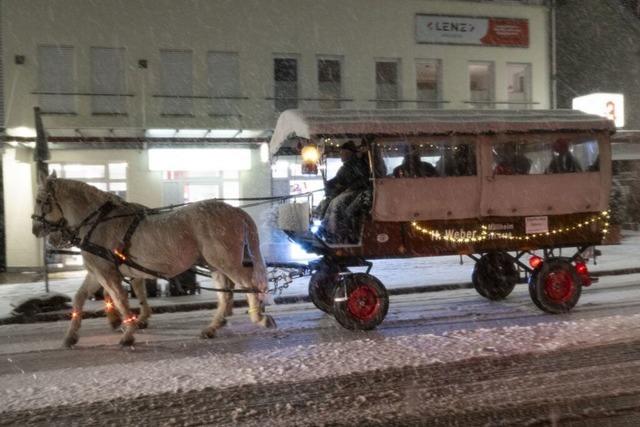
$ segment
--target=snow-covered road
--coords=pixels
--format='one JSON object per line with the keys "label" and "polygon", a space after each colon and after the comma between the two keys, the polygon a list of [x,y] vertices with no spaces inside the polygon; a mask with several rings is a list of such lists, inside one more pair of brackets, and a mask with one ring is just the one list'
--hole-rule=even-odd
{"label": "snow-covered road", "polygon": [[[344,331],[330,318],[306,304],[276,306],[272,311],[279,323],[278,331],[260,330],[251,325],[244,314],[237,313],[230,325],[213,341],[201,341],[196,338],[199,328],[206,325],[210,312],[164,314],[153,317],[150,330],[140,332],[135,350],[117,348],[118,336],[107,329],[102,318],[85,321],[79,346],[71,351],[59,348],[65,324],[60,322],[34,325],[9,325],[0,327],[0,383],[0,419],[39,422],[27,414],[58,413],[62,420],[73,418],[75,412],[89,404],[100,405],[118,401],[153,402],[156,396],[181,402],[186,394],[210,392],[223,397],[226,390],[282,388],[286,384],[338,383],[352,376],[363,378],[381,376],[380,381],[389,381],[391,389],[399,387],[397,375],[384,373],[412,370],[447,372],[452,367],[518,358],[533,360],[553,354],[578,354],[598,348],[630,346],[629,357],[619,361],[622,370],[640,372],[639,344],[640,335],[640,275],[602,278],[602,282],[585,290],[578,306],[569,315],[553,316],[542,314],[529,300],[526,286],[519,286],[506,301],[498,303],[486,301],[468,289],[430,294],[398,296],[392,299],[388,317],[378,330],[368,333]],[[610,395],[640,394],[640,378],[632,374],[617,379],[618,389],[612,383],[601,389]],[[465,408],[462,397],[433,395],[429,410],[450,403],[438,416],[448,416]],[[577,355],[568,370],[585,369],[577,378],[605,373],[613,379],[609,368],[602,370],[598,361],[584,361]],[[498,399],[509,399],[508,388],[523,389],[511,375],[506,376],[513,384],[501,382],[497,368],[492,391]],[[226,407],[231,421],[252,409],[227,401],[220,407]],[[285,405],[292,396],[272,395],[269,401],[282,407],[295,421],[296,413]],[[550,391],[566,401],[562,382],[552,376]],[[524,365],[520,376],[530,381],[545,372],[528,371]],[[420,393],[428,393],[428,383],[421,383]],[[517,397],[526,403],[526,392]],[[248,423],[258,416],[254,414],[245,419]],[[241,411],[234,416],[231,412],[239,407]],[[421,411],[421,404],[409,411]]]}

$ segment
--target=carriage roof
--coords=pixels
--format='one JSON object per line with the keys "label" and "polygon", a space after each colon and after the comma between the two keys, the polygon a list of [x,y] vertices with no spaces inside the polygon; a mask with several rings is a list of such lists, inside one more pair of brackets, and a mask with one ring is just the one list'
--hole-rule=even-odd
{"label": "carriage roof", "polygon": [[502,110],[323,110],[319,111],[303,110],[287,110],[280,115],[270,142],[270,152],[275,155],[286,141],[295,138],[330,137],[363,135],[370,134],[392,136],[399,135],[474,134],[516,132],[608,131],[615,132],[614,123],[608,119],[574,110],[522,110],[518,111]]}

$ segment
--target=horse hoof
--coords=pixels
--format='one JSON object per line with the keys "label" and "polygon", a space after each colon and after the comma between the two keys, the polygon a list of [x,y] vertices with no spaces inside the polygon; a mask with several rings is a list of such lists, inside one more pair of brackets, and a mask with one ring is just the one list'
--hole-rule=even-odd
{"label": "horse hoof", "polygon": [[120,345],[123,347],[128,347],[133,345],[135,341],[135,338],[132,336],[124,336],[120,341]]}
{"label": "horse hoof", "polygon": [[200,337],[203,339],[210,339],[215,338],[216,333],[216,329],[210,328],[206,328],[201,331]]}
{"label": "horse hoof", "polygon": [[74,346],[78,341],[79,339],[77,334],[72,334],[74,335],[70,335],[66,336],[63,342],[63,346],[66,348],[70,348]]}
{"label": "horse hoof", "polygon": [[275,321],[272,316],[268,315],[264,315],[262,320],[260,321],[260,325],[266,328],[276,328],[277,326]]}
{"label": "horse hoof", "polygon": [[139,320],[137,323],[137,328],[140,329],[145,329],[149,326],[148,325],[147,321],[143,320]]}

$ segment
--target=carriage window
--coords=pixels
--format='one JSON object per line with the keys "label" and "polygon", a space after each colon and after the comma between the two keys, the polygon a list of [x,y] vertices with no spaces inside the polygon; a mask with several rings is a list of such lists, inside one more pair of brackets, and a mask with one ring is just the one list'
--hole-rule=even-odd
{"label": "carriage window", "polygon": [[493,158],[493,170],[495,175],[524,175],[567,173],[599,171],[599,160],[598,141],[592,137],[559,136],[561,137],[539,137],[525,141],[521,140],[506,138],[494,144],[492,148]]}
{"label": "carriage window", "polygon": [[386,141],[376,144],[375,166],[374,168],[376,177],[415,178],[461,176],[471,176],[476,175],[476,162],[475,147],[470,139],[463,140],[459,139],[450,139],[443,141],[425,139],[419,141],[414,139],[410,142],[406,140]]}

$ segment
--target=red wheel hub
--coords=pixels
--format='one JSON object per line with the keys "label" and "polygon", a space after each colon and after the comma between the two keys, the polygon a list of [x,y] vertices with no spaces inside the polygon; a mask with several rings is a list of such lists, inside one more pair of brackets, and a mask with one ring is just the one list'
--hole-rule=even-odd
{"label": "red wheel hub", "polygon": [[565,271],[555,271],[557,272],[552,272],[545,278],[544,289],[545,294],[553,301],[558,303],[562,303],[570,300],[574,293],[576,286],[572,277],[571,274]]}
{"label": "red wheel hub", "polygon": [[347,310],[356,318],[362,321],[368,321],[374,318],[379,309],[380,303],[374,288],[364,284],[359,284],[358,287],[349,294],[347,304]]}

